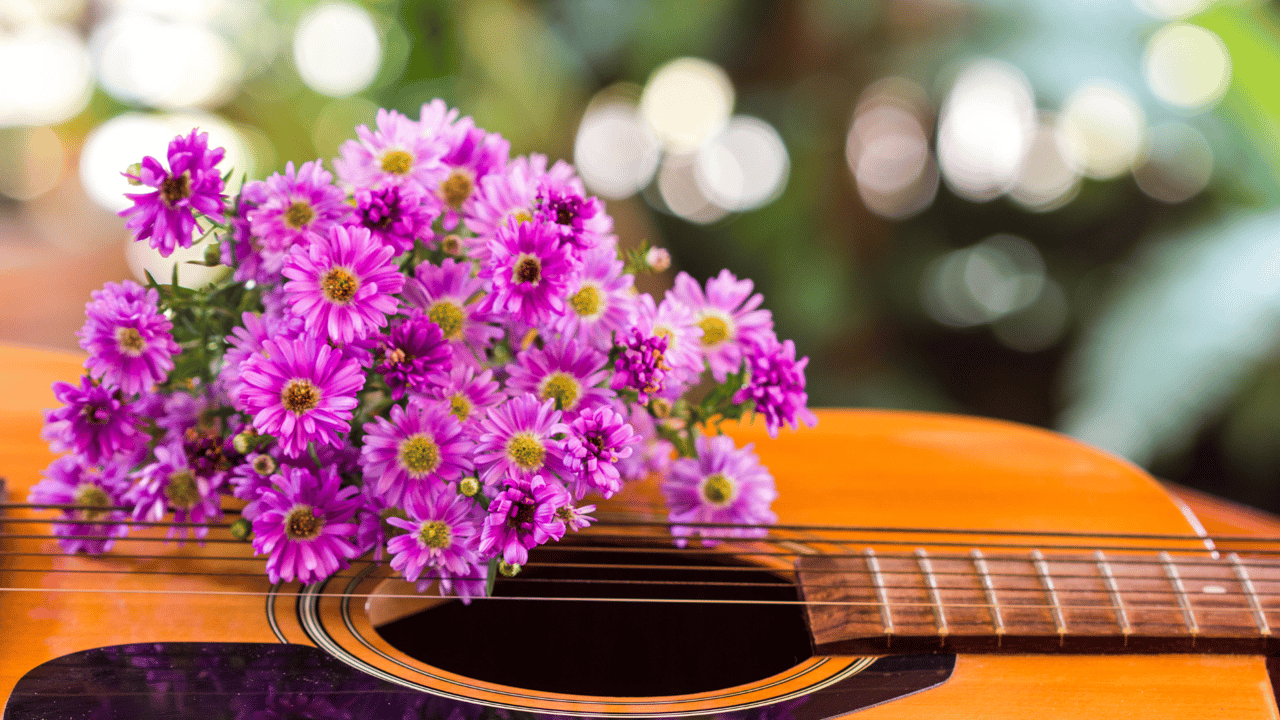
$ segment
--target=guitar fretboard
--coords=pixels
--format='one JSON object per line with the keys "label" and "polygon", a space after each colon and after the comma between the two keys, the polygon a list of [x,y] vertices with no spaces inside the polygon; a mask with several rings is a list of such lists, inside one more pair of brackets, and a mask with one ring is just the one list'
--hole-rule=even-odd
{"label": "guitar fretboard", "polygon": [[823,654],[845,654],[949,650],[967,652],[1182,652],[1261,653],[1273,649],[1272,627],[1280,627],[1280,568],[1269,559],[1225,554],[1178,555],[1096,551],[1091,554],[1041,551],[985,553],[976,549],[964,554],[897,550],[878,553],[870,548],[836,557],[806,554],[796,562],[816,649]]}

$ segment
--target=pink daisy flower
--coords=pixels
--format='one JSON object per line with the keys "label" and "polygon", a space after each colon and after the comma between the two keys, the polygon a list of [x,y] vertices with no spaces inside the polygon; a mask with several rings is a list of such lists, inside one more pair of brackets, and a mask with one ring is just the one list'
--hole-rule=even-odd
{"label": "pink daisy flower", "polygon": [[724,382],[728,374],[738,372],[742,365],[745,348],[752,343],[762,341],[773,335],[773,323],[770,311],[757,309],[764,300],[761,294],[751,295],[753,284],[750,279],[739,280],[725,268],[718,276],[707,281],[706,294],[693,278],[684,272],[678,273],[672,290],[668,292],[669,297],[693,311],[694,319],[703,332],[696,344],[717,382]]}
{"label": "pink daisy flower", "polygon": [[566,313],[565,299],[569,287],[579,276],[578,268],[569,247],[560,244],[555,230],[547,224],[510,219],[505,226],[499,228],[494,238],[489,241],[489,257],[479,273],[479,278],[492,280],[492,291],[481,304],[485,311],[508,315],[512,321],[531,326],[541,326]]}
{"label": "pink daisy flower", "polygon": [[[740,449],[735,448],[732,438],[725,436],[710,437],[699,435],[696,440],[698,458],[680,458],[673,463],[670,475],[660,484],[670,510],[669,518],[674,523],[728,523],[737,527],[672,527],[672,534],[679,538],[699,535],[703,537],[759,538],[768,534],[763,525],[777,523],[777,516],[769,509],[777,494],[772,476],[759,462],[751,443]],[[714,544],[705,539],[703,544]]]}
{"label": "pink daisy flower", "polygon": [[80,338],[80,346],[90,354],[85,363],[90,375],[110,386],[116,386],[127,396],[135,395],[166,379],[174,366],[172,357],[181,351],[171,334],[172,322],[159,313],[158,305],[159,295],[155,289],[146,289],[132,281],[127,280],[122,283],[108,283],[100,290],[91,292],[92,301],[86,305],[86,323],[77,334]]}
{"label": "pink daisy flower", "polygon": [[581,412],[608,404],[616,395],[612,390],[601,386],[610,374],[605,369],[607,358],[605,354],[575,340],[554,339],[543,348],[532,347],[518,355],[516,363],[507,366],[509,377],[506,388],[513,395],[530,393],[543,400],[552,399],[563,414],[565,422],[569,422]]}
{"label": "pink daisy flower", "polygon": [[287,162],[284,175],[277,173],[263,181],[247,184],[245,193],[254,197],[256,206],[246,212],[251,234],[259,244],[265,272],[279,273],[292,246],[307,243],[310,234],[325,236],[350,213],[351,209],[346,203],[346,193],[333,184],[333,175],[324,169],[321,160],[304,163],[295,173],[293,162]]}
{"label": "pink daisy flower", "polygon": [[387,315],[396,313],[397,302],[393,295],[400,292],[405,280],[391,259],[395,250],[372,239],[367,229],[360,228],[333,227],[327,237],[315,236],[306,247],[294,247],[282,273],[288,279],[283,288],[292,304],[292,313],[305,319],[308,325],[335,342],[345,344],[364,337],[387,324]]}
{"label": "pink daisy flower", "polygon": [[414,185],[388,185],[372,188],[357,188],[355,193],[356,209],[348,222],[352,225],[367,228],[375,240],[393,248],[395,256],[413,250],[417,240],[429,240],[434,237],[431,226],[440,213],[437,201]]}
{"label": "pink daisy flower", "polygon": [[753,339],[746,351],[747,376],[743,386],[733,397],[733,403],[752,402],[754,411],[765,415],[767,429],[771,437],[776,437],[779,428],[785,425],[795,430],[801,422],[811,427],[817,424],[817,417],[807,407],[806,381],[804,371],[808,358],[795,359],[795,346],[790,338],[780,344],[770,331],[768,336],[760,340]]}
{"label": "pink daisy flower", "polygon": [[[154,522],[162,521],[167,511],[173,511],[175,525],[168,530],[168,538],[179,534],[186,535],[188,530],[198,538],[205,538],[210,530],[206,524],[218,521],[222,516],[219,489],[225,474],[220,473],[207,477],[193,471],[186,454],[180,446],[157,445],[153,450],[156,462],[147,465],[132,476],[138,481],[125,496],[125,501],[135,504],[133,519]],[[186,523],[192,523],[186,527],[181,526]]]}
{"label": "pink daisy flower", "polygon": [[167,157],[170,166],[167,171],[157,160],[149,156],[144,158],[137,175],[125,174],[131,180],[157,189],[151,193],[125,194],[134,204],[118,214],[127,218],[126,227],[133,232],[137,240],[147,240],[166,258],[178,247],[190,247],[196,230],[195,213],[199,212],[218,222],[222,222],[225,196],[221,194],[225,184],[216,166],[223,159],[225,152],[222,147],[211,150],[207,147],[208,135],[193,129],[188,136],[177,136],[169,143]]}
{"label": "pink daisy flower", "polygon": [[534,203],[543,178],[550,177],[553,183],[564,183],[576,177],[573,168],[563,161],[558,161],[548,170],[546,157],[538,154],[513,158],[503,172],[494,172],[481,179],[479,189],[465,217],[466,226],[477,236],[471,239],[464,239],[471,254],[484,260],[488,253],[487,242],[513,218],[519,221],[533,220],[535,209]]}
{"label": "pink daisy flower", "polygon": [[561,412],[555,409],[555,400],[539,401],[536,397],[526,394],[511,399],[491,411],[482,419],[479,439],[474,454],[480,479],[488,485],[494,485],[512,477],[526,478],[539,473],[548,473],[562,477],[569,477],[562,443],[551,436],[570,431],[561,421]]}
{"label": "pink daisy flower", "polygon": [[663,397],[674,400],[688,387],[697,383],[704,367],[699,344],[703,331],[697,324],[691,309],[669,297],[655,308],[652,296],[641,293],[638,304],[639,309],[636,327],[645,334],[667,339],[668,344],[663,354],[664,363],[670,368]]}
{"label": "pink daisy flower", "polygon": [[493,173],[503,171],[507,165],[510,145],[501,135],[476,128],[470,116],[457,120],[458,110],[448,108],[444,101],[437,98],[421,107],[419,126],[422,136],[440,138],[445,142],[447,149],[442,161],[449,172],[433,191],[445,208],[442,223],[444,230],[453,230],[472,205],[481,179]]}
{"label": "pink daisy flower", "polygon": [[604,211],[604,205],[598,198],[587,196],[581,181],[574,177],[545,176],[541,181],[534,200],[535,218],[540,221],[552,224],[556,229],[562,242],[573,247],[579,252],[598,246],[612,230],[612,220]]}
{"label": "pink daisy flower", "polygon": [[590,491],[600,492],[606,499],[621,490],[623,482],[618,467],[619,463],[632,455],[635,445],[639,444],[641,438],[626,421],[623,415],[611,407],[600,407],[582,413],[570,423],[571,432],[566,439],[566,455],[574,472],[574,496],[581,499]]}
{"label": "pink daisy flower", "polygon": [[305,454],[308,442],[337,447],[343,443],[339,435],[349,431],[353,411],[358,403],[356,395],[364,385],[365,377],[356,361],[343,358],[340,352],[308,335],[289,340],[265,340],[263,353],[251,356],[242,369],[240,378],[243,385],[236,408],[253,416],[253,425],[258,432],[275,436],[283,453],[294,458]]}
{"label": "pink daisy flower", "polygon": [[356,486],[343,487],[336,469],[329,467],[317,473],[302,468],[284,467],[281,474],[274,477],[274,485],[263,492],[255,503],[257,507],[252,523],[254,554],[269,555],[266,565],[267,575],[272,582],[296,580],[305,584],[317,582],[348,566],[348,560],[359,554],[351,539],[357,529],[352,517],[361,504]]}
{"label": "pink daisy flower", "polygon": [[114,463],[98,466],[86,463],[82,457],[73,454],[60,457],[45,470],[43,479],[31,489],[26,502],[55,505],[75,505],[84,507],[74,510],[62,510],[59,517],[66,522],[54,522],[53,530],[63,551],[69,553],[84,552],[90,554],[101,554],[111,549],[116,538],[126,536],[129,530],[127,513],[117,508],[124,504],[124,496],[129,487],[127,465]]}
{"label": "pink daisy flower", "polygon": [[461,422],[449,412],[448,406],[438,401],[413,399],[405,410],[394,404],[390,411],[390,419],[379,417],[364,426],[365,433],[360,461],[365,481],[375,493],[391,505],[400,505],[406,497],[425,497],[428,492],[444,483],[456,481],[473,468],[471,456],[472,444],[463,434]]}
{"label": "pink daisy flower", "polygon": [[397,111],[379,110],[376,119],[377,130],[373,131],[363,124],[356,129],[358,139],[345,142],[340,149],[341,157],[333,161],[341,181],[353,189],[387,185],[416,184],[421,191],[428,192],[439,184],[449,173],[441,161],[447,149],[445,144],[440,138],[424,137],[420,132],[418,124]]}
{"label": "pink daisy flower", "polygon": [[523,566],[528,560],[528,550],[548,541],[561,539],[566,531],[566,523],[557,513],[566,494],[555,480],[547,481],[539,473],[525,479],[509,478],[506,484],[490,502],[480,537],[479,553],[483,557],[500,556],[506,563]]}
{"label": "pink daisy flower", "polygon": [[378,357],[375,362],[375,370],[382,375],[383,379],[395,400],[402,398],[406,392],[422,393],[443,381],[443,377],[451,368],[451,350],[439,327],[433,323],[416,307],[405,316],[393,322],[388,332],[378,337]]}
{"label": "pink daisy flower", "polygon": [[135,404],[124,402],[118,389],[98,386],[85,376],[78,387],[64,382],[55,382],[52,386],[54,396],[64,407],[47,412],[42,435],[54,452],[73,451],[82,455],[88,463],[95,464],[120,456],[132,456],[144,449],[148,438],[140,429],[141,418],[135,413]]}
{"label": "pink daisy flower", "polygon": [[476,554],[478,543],[478,516],[483,512],[473,500],[457,494],[453,486],[446,484],[424,497],[410,497],[405,504],[406,518],[388,517],[387,523],[408,532],[388,540],[387,551],[392,554],[391,567],[411,582],[439,579],[440,595],[450,592],[452,577],[484,578],[485,573]]}
{"label": "pink daisy flower", "polygon": [[462,422],[466,431],[472,434],[488,411],[506,398],[500,389],[499,383],[493,379],[493,372],[490,368],[480,371],[469,365],[455,365],[444,383],[432,388],[429,395],[447,402],[451,413]]}
{"label": "pink daisy flower", "polygon": [[452,348],[454,364],[479,365],[478,359],[504,334],[501,329],[488,323],[494,318],[480,309],[480,300],[488,286],[483,279],[471,277],[472,265],[468,262],[459,262],[446,257],[439,267],[426,261],[417,267],[415,278],[408,280],[404,289],[404,297],[410,303],[422,309],[440,329]]}

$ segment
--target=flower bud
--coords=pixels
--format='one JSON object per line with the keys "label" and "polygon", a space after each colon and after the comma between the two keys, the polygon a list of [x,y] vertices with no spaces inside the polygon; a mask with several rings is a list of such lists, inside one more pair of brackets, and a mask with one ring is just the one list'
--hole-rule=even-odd
{"label": "flower bud", "polygon": [[204,261],[206,266],[211,267],[215,267],[221,265],[221,250],[220,243],[211,240],[206,246],[204,254]]}
{"label": "flower bud", "polygon": [[246,454],[251,451],[256,441],[258,434],[252,427],[248,427],[233,438],[233,446],[236,452],[242,454]]}
{"label": "flower bud", "polygon": [[518,564],[511,564],[500,560],[498,563],[498,570],[504,577],[514,577],[519,574],[522,569],[522,566]]}
{"label": "flower bud", "polygon": [[458,485],[459,492],[464,496],[469,497],[475,497],[480,491],[480,484],[477,478],[473,477],[468,477],[461,479]]}
{"label": "flower bud", "polygon": [[278,464],[271,455],[261,454],[253,460],[252,466],[255,472],[260,475],[269,476],[275,473],[278,468]]}
{"label": "flower bud", "polygon": [[462,250],[461,240],[457,234],[451,234],[444,237],[440,242],[440,247],[443,252],[452,256],[457,256],[461,254]]}
{"label": "flower bud", "polygon": [[142,184],[140,177],[142,168],[141,163],[133,163],[127,167],[124,173],[130,185],[135,186],[141,186]]}
{"label": "flower bud", "polygon": [[244,517],[240,517],[230,524],[229,529],[231,535],[235,540],[246,541],[252,539],[252,529],[251,522]]}
{"label": "flower bud", "polygon": [[671,257],[668,251],[664,248],[656,247],[652,247],[647,252],[645,256],[645,263],[655,272],[661,272],[667,270],[671,265]]}
{"label": "flower bud", "polygon": [[667,418],[671,413],[672,405],[668,400],[654,397],[650,403],[650,408],[654,416],[658,418]]}

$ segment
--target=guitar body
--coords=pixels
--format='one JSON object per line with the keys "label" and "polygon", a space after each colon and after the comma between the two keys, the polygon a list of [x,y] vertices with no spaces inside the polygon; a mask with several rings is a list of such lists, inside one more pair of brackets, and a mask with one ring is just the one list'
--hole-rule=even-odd
{"label": "guitar body", "polygon": [[[782,523],[881,527],[1192,534],[1199,529],[1194,517],[1141,469],[1052,433],[996,421],[925,414],[864,411],[824,411],[818,427],[770,440],[759,426],[734,429],[738,442],[750,441],[777,479],[780,496],[774,507]],[[112,553],[95,558],[60,556],[52,540],[0,537],[0,699],[9,697],[25,675],[57,658],[97,648],[143,643],[293,643],[326,646],[302,612],[294,612],[296,588],[281,587],[275,611],[263,606],[268,584],[259,563],[207,558],[249,553],[245,545],[122,541]],[[943,683],[860,711],[859,718],[1273,718],[1279,715],[1264,657],[1241,655],[960,655]],[[722,695],[760,699],[802,683],[799,674],[777,676],[725,693],[703,693],[673,698],[589,698],[545,692],[526,692],[425,669],[365,630],[370,622],[359,601],[344,609],[337,594],[362,582],[350,572],[330,584],[333,597],[318,597],[312,609],[335,643],[372,668],[399,677],[436,677],[425,683],[450,696],[460,687],[481,703],[559,714],[604,713],[666,714],[673,706],[709,715],[726,709]],[[41,409],[54,406],[49,383],[79,375],[79,356],[0,347],[0,472],[9,482],[9,502],[21,502],[52,458],[40,438]],[[48,517],[48,512],[14,510],[0,520],[4,536],[47,534],[48,525],[4,522],[7,518]],[[851,658],[818,658],[802,662],[804,672],[827,672],[869,662]],[[628,489],[633,501],[656,491],[643,485]],[[112,557],[120,552],[165,557],[145,560]],[[370,648],[351,640],[363,632]],[[93,569],[97,574],[60,572]]]}

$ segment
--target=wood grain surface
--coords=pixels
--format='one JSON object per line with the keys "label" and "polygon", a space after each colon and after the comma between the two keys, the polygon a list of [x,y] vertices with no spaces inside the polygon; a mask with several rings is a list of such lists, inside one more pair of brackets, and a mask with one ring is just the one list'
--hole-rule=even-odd
{"label": "wood grain surface", "polygon": [[[760,425],[734,429],[739,442],[750,442],[775,475],[781,492],[775,508],[782,522],[836,525],[1189,534],[1195,528],[1162,486],[1136,467],[1049,432],[994,421],[923,414],[832,410],[820,412],[820,426],[770,440]],[[1273,718],[1279,716],[1262,657],[1245,655],[1085,656],[1018,656],[960,655],[953,677],[940,687],[860,712],[859,718]],[[4,631],[0,646],[0,697],[5,697],[21,674],[43,661],[72,651],[119,643],[186,640],[272,642],[260,597],[219,594],[263,586],[262,578],[175,577],[166,582],[191,591],[184,596],[91,592],[57,592],[69,584],[99,582],[118,588],[141,587],[155,578],[108,573],[96,579],[14,572],[13,556],[4,556],[0,570],[0,618]],[[8,478],[14,498],[22,499],[52,458],[39,437],[40,409],[54,406],[49,383],[56,379],[72,380],[79,372],[79,356],[0,346],[0,474]],[[129,539],[115,553],[139,553],[141,548],[167,559],[138,561],[50,556],[24,559],[22,567],[115,569],[183,567],[183,555],[226,553],[226,547],[145,543]],[[57,553],[50,541],[7,540],[5,550]],[[258,573],[261,562],[228,562],[228,567]],[[1230,510],[1220,508],[1216,527],[1229,525]],[[40,512],[14,511],[16,517],[41,517]],[[15,523],[0,525],[11,534]]]}

